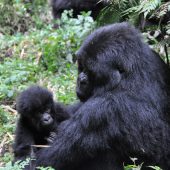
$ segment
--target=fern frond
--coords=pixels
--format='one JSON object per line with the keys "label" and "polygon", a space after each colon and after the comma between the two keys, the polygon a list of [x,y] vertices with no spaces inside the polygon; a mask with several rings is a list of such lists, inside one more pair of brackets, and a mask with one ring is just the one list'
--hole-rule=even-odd
{"label": "fern frond", "polygon": [[168,3],[164,3],[156,10],[155,15],[157,18],[161,18],[162,17],[168,13],[169,10],[170,12],[170,2],[166,2]]}
{"label": "fern frond", "polygon": [[149,14],[156,9],[161,5],[161,0],[144,0],[142,1],[140,7],[141,5],[140,10],[141,8],[140,13],[144,13],[144,17],[146,18],[148,14]]}

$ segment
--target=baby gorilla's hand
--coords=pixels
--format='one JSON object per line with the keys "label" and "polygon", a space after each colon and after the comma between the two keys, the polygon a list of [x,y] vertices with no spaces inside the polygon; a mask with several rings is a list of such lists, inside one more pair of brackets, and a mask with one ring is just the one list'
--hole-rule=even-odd
{"label": "baby gorilla's hand", "polygon": [[54,141],[56,136],[56,132],[50,132],[50,134],[48,138],[47,139],[48,144],[52,144]]}

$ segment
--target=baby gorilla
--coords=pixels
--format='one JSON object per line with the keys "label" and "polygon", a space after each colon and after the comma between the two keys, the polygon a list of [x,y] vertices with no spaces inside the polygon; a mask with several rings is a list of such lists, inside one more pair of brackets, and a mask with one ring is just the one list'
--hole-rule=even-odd
{"label": "baby gorilla", "polygon": [[61,104],[54,102],[52,93],[45,89],[38,86],[32,86],[26,90],[21,93],[17,101],[17,110],[20,115],[17,125],[16,134],[14,145],[14,161],[20,160],[24,160],[31,155],[31,145],[46,145],[52,142],[54,138],[57,131],[57,127],[59,123],[69,118],[69,114],[66,109]]}

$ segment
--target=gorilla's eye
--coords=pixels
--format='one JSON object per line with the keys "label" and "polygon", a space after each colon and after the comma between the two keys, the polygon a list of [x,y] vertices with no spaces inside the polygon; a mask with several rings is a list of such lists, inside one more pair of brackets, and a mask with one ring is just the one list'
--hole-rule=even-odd
{"label": "gorilla's eye", "polygon": [[126,72],[125,71],[124,69],[120,68],[119,67],[119,72],[122,73]]}
{"label": "gorilla's eye", "polygon": [[118,73],[122,73],[121,74],[125,72],[125,71],[122,67],[118,66],[116,66],[116,69],[120,72]]}

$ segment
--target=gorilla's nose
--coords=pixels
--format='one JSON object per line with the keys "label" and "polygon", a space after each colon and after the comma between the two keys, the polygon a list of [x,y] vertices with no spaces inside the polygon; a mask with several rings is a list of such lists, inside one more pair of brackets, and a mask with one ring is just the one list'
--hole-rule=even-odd
{"label": "gorilla's nose", "polygon": [[43,121],[42,122],[43,126],[47,126],[52,125],[53,121],[53,119],[50,114],[46,113],[44,113],[43,117]]}
{"label": "gorilla's nose", "polygon": [[43,119],[43,121],[48,121],[52,118],[51,117],[49,114],[45,113]]}
{"label": "gorilla's nose", "polygon": [[79,75],[79,81],[81,85],[87,85],[88,81],[88,78],[86,74],[82,73]]}

